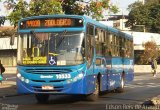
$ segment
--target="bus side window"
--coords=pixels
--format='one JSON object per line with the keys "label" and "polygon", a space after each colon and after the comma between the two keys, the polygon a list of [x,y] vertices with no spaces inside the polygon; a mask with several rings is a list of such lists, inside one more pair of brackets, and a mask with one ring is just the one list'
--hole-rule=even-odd
{"label": "bus side window", "polygon": [[121,57],[125,57],[125,38],[121,37],[120,42],[120,55]]}
{"label": "bus side window", "polygon": [[120,56],[119,45],[120,47],[119,40],[119,36],[116,36],[116,55],[119,56]]}
{"label": "bus side window", "polygon": [[98,28],[96,28],[96,33],[95,31],[96,37],[96,53],[97,55],[101,55],[102,51],[101,53],[101,45],[102,47],[100,40],[101,40],[101,36],[100,38],[101,34],[100,29]]}
{"label": "bus side window", "polygon": [[102,59],[102,67],[106,67],[106,63],[104,59]]}
{"label": "bus side window", "polygon": [[106,45],[105,52],[105,56],[111,56],[111,51],[110,38],[110,33],[108,32],[106,32],[105,39],[105,47]]}
{"label": "bus side window", "polygon": [[114,34],[110,33],[109,38],[109,51],[108,51],[110,56],[113,56],[114,47],[113,46],[113,35]]}
{"label": "bus side window", "polygon": [[87,67],[89,68],[92,62],[93,58],[94,50],[94,46],[93,48],[94,44],[94,36],[93,38],[94,32],[93,34],[94,30],[94,27],[92,25],[88,25],[87,28],[87,40],[86,44],[87,48],[85,51],[86,51],[85,54],[86,52],[86,56],[88,63]]}
{"label": "bus side window", "polygon": [[100,58],[96,58],[96,66],[100,66],[101,64],[101,59]]}
{"label": "bus side window", "polygon": [[130,42],[127,38],[127,44],[126,53],[126,57],[128,57],[129,59],[130,55],[130,48],[131,50],[130,45],[131,47]]}
{"label": "bus side window", "polygon": [[105,60],[100,58],[97,58],[96,61],[96,66],[98,66],[105,67],[106,65]]}
{"label": "bus side window", "polygon": [[128,41],[129,40],[125,39],[125,57],[128,57]]}
{"label": "bus side window", "polygon": [[133,41],[131,39],[130,44],[131,45],[130,52],[130,57],[133,57],[133,49],[134,45],[133,47]]}

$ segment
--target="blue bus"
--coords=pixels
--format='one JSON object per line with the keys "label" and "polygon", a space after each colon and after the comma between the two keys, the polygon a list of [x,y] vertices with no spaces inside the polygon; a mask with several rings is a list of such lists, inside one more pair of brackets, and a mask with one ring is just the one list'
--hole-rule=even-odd
{"label": "blue bus", "polygon": [[76,15],[42,15],[40,16],[36,16],[25,18],[19,21],[18,25],[18,29],[19,37],[18,35],[17,62],[17,88],[19,94],[35,94],[37,101],[41,103],[46,102],[51,94],[69,94],[81,95],[85,96],[89,100],[95,101],[98,97],[100,92],[110,90],[115,90],[121,92],[124,90],[124,85],[134,79],[133,62],[133,40],[132,36],[124,33],[116,29],[102,24],[97,21],[93,20],[89,17]]}

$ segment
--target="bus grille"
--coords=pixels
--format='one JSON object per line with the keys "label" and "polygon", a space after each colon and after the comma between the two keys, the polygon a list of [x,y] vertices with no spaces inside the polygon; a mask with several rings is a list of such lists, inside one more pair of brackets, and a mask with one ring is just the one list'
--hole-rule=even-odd
{"label": "bus grille", "polygon": [[[50,80],[49,82],[53,83],[54,82],[55,83],[64,82],[65,80],[66,79],[62,80]],[[49,81],[41,80],[34,80],[36,79],[33,80],[31,79],[32,82],[45,82],[45,83]]]}
{"label": "bus grille", "polygon": [[55,74],[68,73],[72,72],[72,70],[70,69],[61,69],[47,68],[42,69],[38,68],[40,69],[26,69],[27,74],[28,73],[35,74]]}

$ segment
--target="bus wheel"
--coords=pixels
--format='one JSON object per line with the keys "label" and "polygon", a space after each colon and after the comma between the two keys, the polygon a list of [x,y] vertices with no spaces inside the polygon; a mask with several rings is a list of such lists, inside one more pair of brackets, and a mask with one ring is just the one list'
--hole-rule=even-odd
{"label": "bus wheel", "polygon": [[100,90],[99,87],[99,83],[97,79],[95,87],[95,91],[91,94],[87,95],[86,98],[88,101],[96,101],[98,99]]}
{"label": "bus wheel", "polygon": [[121,81],[120,88],[119,86],[116,90],[116,92],[120,93],[124,92],[124,88],[125,82],[124,76],[121,77]]}
{"label": "bus wheel", "polygon": [[46,103],[47,102],[49,98],[49,94],[35,94],[36,100],[37,98],[38,103]]}

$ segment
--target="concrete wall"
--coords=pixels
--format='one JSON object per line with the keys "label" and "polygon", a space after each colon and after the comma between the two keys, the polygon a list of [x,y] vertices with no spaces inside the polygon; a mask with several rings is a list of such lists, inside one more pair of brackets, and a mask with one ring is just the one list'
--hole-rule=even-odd
{"label": "concrete wall", "polygon": [[12,73],[16,74],[17,70],[17,69],[16,65],[15,67],[5,67],[4,65],[5,69],[5,73],[3,74],[14,74]]}
{"label": "concrete wall", "polygon": [[[151,70],[152,70],[150,65],[135,65],[134,68],[134,72],[137,73],[147,72],[151,72]],[[160,65],[158,65],[157,70],[157,72],[160,72]]]}

